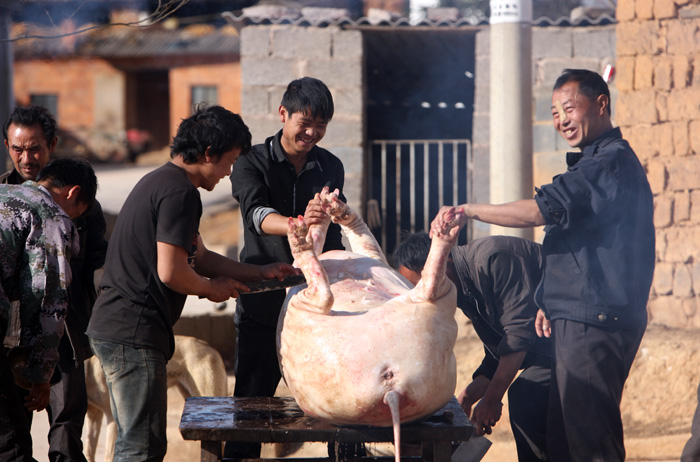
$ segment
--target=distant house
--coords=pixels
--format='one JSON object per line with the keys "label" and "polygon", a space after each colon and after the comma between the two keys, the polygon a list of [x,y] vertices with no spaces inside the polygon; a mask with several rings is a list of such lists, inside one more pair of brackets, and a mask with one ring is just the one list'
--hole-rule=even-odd
{"label": "distant house", "polygon": [[[14,91],[17,104],[40,104],[50,109],[56,116],[61,129],[61,148],[105,160],[122,160],[128,155],[127,140],[134,150],[159,149],[167,146],[180,121],[191,114],[194,105],[201,102],[221,105],[235,112],[240,112],[240,83],[239,40],[236,29],[229,26],[219,28],[199,25],[177,30],[161,28],[110,27],[56,39],[24,39],[14,43]],[[14,31],[13,36],[23,36],[22,31]]]}

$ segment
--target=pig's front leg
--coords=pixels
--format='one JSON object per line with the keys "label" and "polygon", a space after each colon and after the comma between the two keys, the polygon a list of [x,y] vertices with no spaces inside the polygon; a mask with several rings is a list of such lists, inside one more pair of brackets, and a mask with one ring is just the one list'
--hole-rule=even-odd
{"label": "pig's front leg", "polygon": [[458,225],[459,220],[456,212],[445,216],[448,222],[440,233],[433,233],[429,254],[425,264],[421,275],[421,279],[414,290],[418,297],[425,300],[435,300],[445,294],[449,288],[449,282],[446,276],[446,264],[450,253],[457,241],[460,228]]}
{"label": "pig's front leg", "polygon": [[302,270],[307,282],[307,287],[297,295],[296,302],[305,307],[325,313],[329,313],[333,305],[333,296],[330,289],[329,279],[314,250],[314,243],[309,234],[309,228],[304,221],[303,217],[299,216],[297,220],[291,217],[288,221],[288,240],[292,254],[295,259],[295,265]]}
{"label": "pig's front leg", "polygon": [[356,212],[345,203],[338,199],[339,192],[336,188],[335,192],[330,193],[328,188],[324,188],[320,195],[325,207],[333,222],[340,224],[350,244],[352,252],[362,255],[387,263],[385,256],[380,246],[371,232],[363,220],[358,216]]}

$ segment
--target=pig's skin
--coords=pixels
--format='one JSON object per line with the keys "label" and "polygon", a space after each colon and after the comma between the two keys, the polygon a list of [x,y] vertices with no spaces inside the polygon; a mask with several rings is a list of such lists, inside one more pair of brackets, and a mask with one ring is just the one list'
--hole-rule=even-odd
{"label": "pig's skin", "polygon": [[307,414],[339,424],[392,426],[392,415],[384,397],[392,390],[399,394],[400,422],[408,422],[433,414],[453,397],[456,381],[456,362],[453,352],[457,331],[455,319],[456,291],[453,284],[444,276],[446,258],[455,241],[435,239],[420,283],[415,288],[387,264],[378,245],[364,223],[344,204],[335,204],[343,209],[333,219],[341,224],[354,252],[338,251],[327,252],[317,259],[311,244],[305,243],[306,234],[299,224],[290,223],[290,241],[297,264],[303,271],[309,284],[291,289],[281,313],[278,334],[278,348],[283,376],[298,404]]}

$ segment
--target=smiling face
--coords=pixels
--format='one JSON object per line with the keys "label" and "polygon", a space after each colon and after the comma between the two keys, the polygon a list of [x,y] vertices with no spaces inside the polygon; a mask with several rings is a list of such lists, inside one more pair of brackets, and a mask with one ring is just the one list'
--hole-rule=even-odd
{"label": "smiling face", "polygon": [[577,147],[582,149],[591,143],[602,134],[612,128],[607,109],[609,102],[608,96],[600,95],[592,100],[579,91],[579,86],[577,82],[568,82],[553,92],[552,101],[552,113],[554,126],[557,131],[567,142],[572,147]]}
{"label": "smiling face", "polygon": [[283,127],[281,143],[284,150],[289,156],[298,157],[305,156],[324,136],[329,122],[318,117],[313,118],[309,115],[297,112],[290,115],[284,106],[280,106],[279,112]]}
{"label": "smiling face", "polygon": [[49,158],[55,147],[56,143],[55,139],[49,144],[46,139],[40,124],[35,124],[27,127],[13,123],[8,127],[5,143],[13,163],[16,171],[26,180],[35,180],[39,172],[48,162]]}

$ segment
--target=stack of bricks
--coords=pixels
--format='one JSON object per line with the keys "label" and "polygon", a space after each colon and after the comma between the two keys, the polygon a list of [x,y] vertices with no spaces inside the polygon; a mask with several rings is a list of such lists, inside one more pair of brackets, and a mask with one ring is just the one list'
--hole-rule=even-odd
{"label": "stack of bricks", "polygon": [[700,328],[700,0],[617,0],[617,70],[616,85],[618,93],[615,119],[646,169],[654,196],[657,260],[651,298],[648,306],[651,324],[682,328]]}

